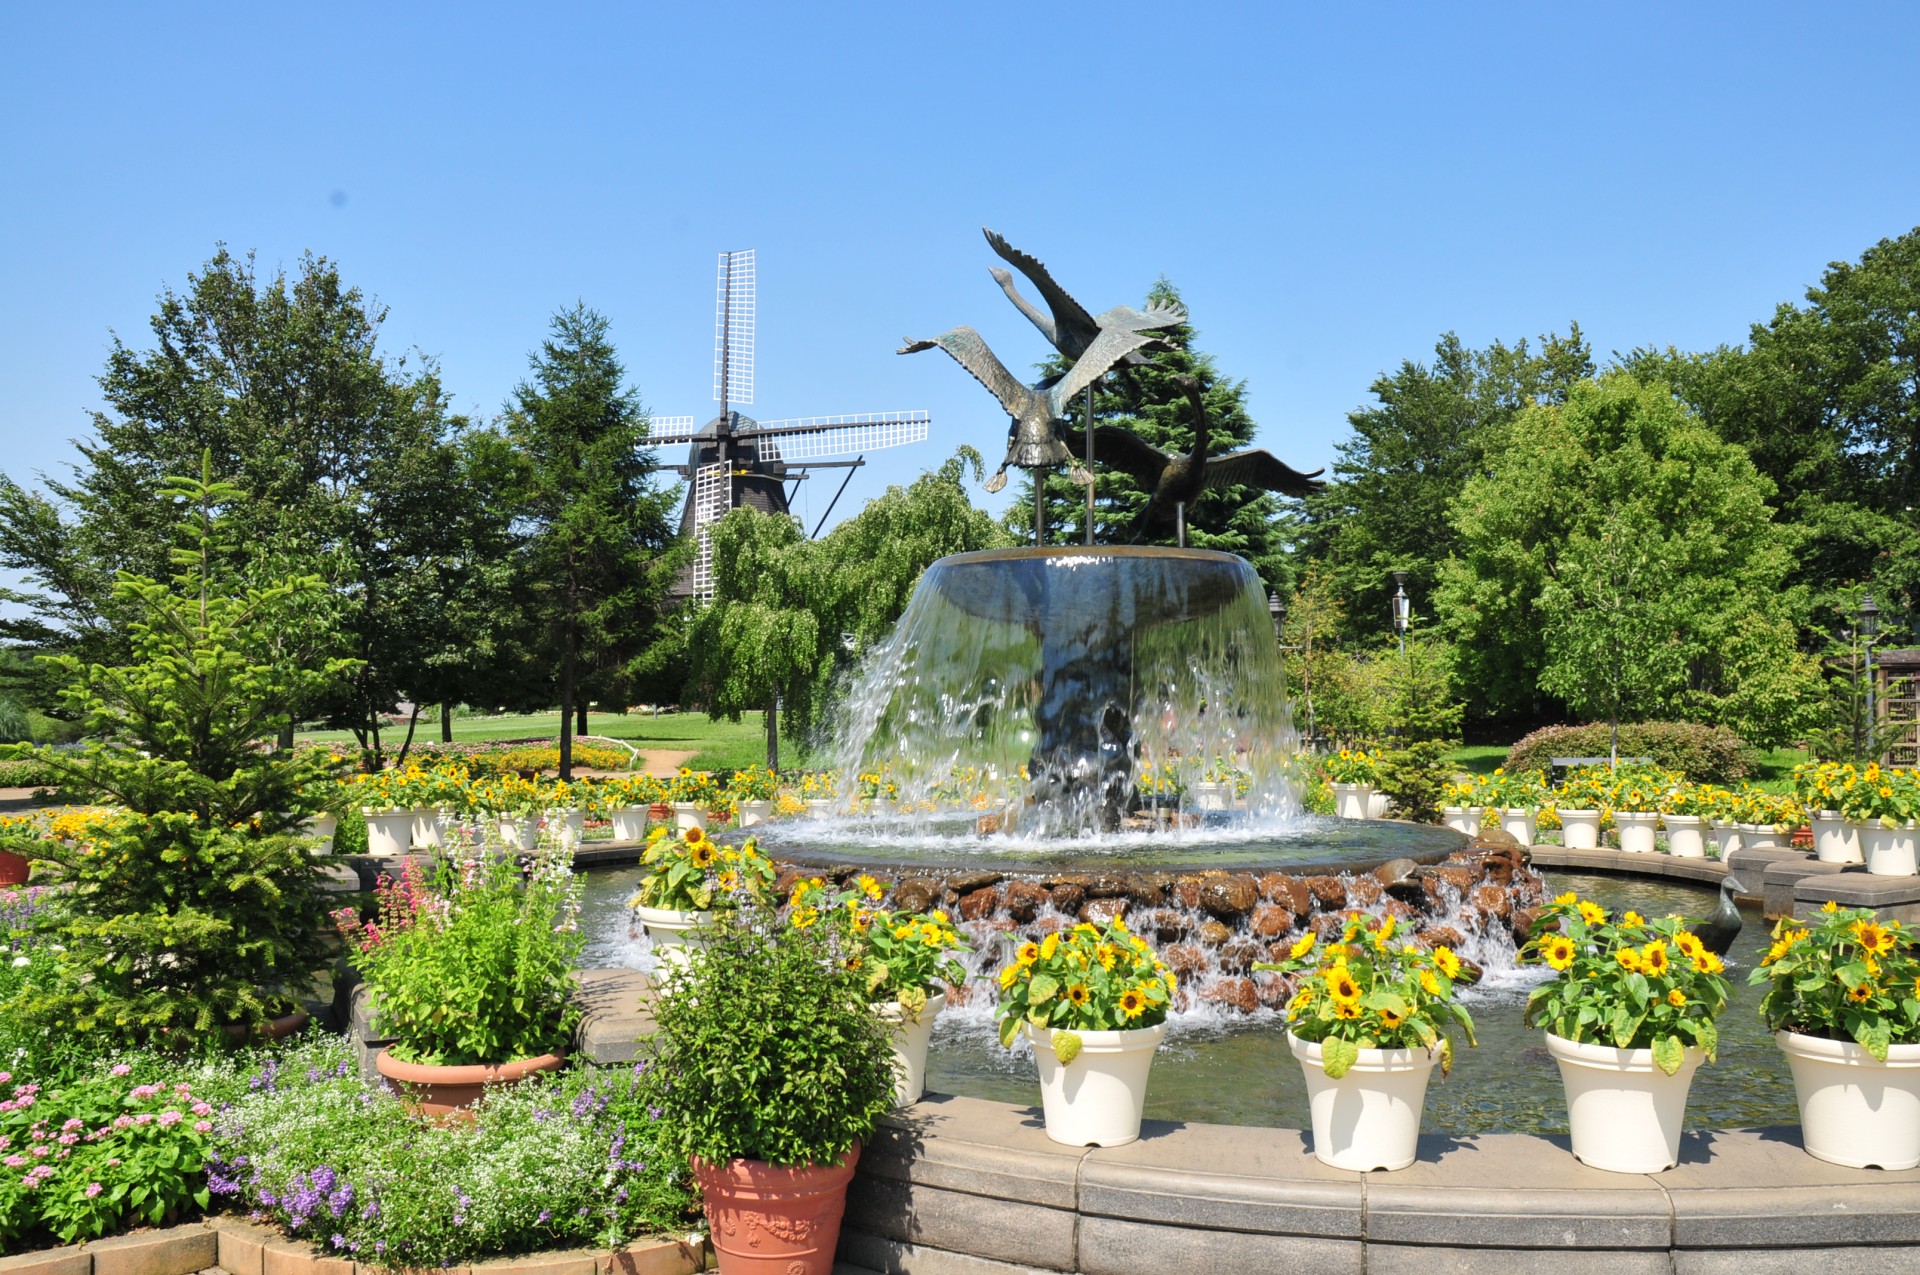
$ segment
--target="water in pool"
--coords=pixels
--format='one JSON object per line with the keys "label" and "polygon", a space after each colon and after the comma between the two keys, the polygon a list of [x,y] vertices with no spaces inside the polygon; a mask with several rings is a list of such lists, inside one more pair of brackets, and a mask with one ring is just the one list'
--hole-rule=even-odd
{"label": "water in pool", "polygon": [[[1300,1065],[1289,1054],[1277,1015],[1264,1011],[1248,1017],[1208,1007],[1173,1016],[1168,1041],[1154,1065],[1146,1106],[1148,1118],[1232,1124],[1303,1126],[1308,1116]],[[1459,1050],[1453,1076],[1430,1085],[1423,1128],[1460,1136],[1488,1132],[1566,1132],[1565,1107],[1557,1069],[1546,1054],[1543,1035],[1520,1022],[1526,993],[1546,976],[1544,970],[1499,968],[1464,996],[1477,1025],[1480,1048]],[[1757,909],[1743,909],[1745,925],[1727,961],[1732,999],[1720,1018],[1720,1057],[1696,1073],[1688,1106],[1689,1127],[1746,1127],[1797,1122],[1792,1083],[1784,1062],[1756,1012],[1760,991],[1744,981],[1766,949],[1766,925]],[[990,1000],[947,1012],[937,1021],[928,1066],[928,1089],[1025,1105],[1038,1103],[1037,1085],[1030,1050],[1003,1050],[995,1036]],[[592,873],[583,920],[594,937],[588,964],[650,967],[645,941],[631,938],[625,901],[638,885],[639,870],[633,868]],[[1612,910],[1632,907],[1649,914],[1708,915],[1714,904],[1713,893],[1703,888],[1564,872],[1547,872],[1552,893],[1572,889]]]}

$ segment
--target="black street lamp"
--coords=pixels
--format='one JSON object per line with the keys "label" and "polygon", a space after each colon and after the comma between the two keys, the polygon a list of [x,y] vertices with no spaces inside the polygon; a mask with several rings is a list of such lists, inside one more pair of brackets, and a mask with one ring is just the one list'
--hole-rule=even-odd
{"label": "black street lamp", "polygon": [[1869,592],[1864,594],[1859,611],[1859,627],[1865,654],[1865,726],[1868,748],[1878,753],[1877,737],[1878,733],[1875,711],[1875,678],[1872,660],[1872,646],[1877,634],[1880,610]]}
{"label": "black street lamp", "polygon": [[1410,600],[1404,588],[1404,581],[1407,573],[1403,571],[1391,572],[1397,588],[1392,599],[1392,610],[1394,627],[1399,639],[1400,653],[1404,658],[1406,651],[1406,635],[1410,618]]}
{"label": "black street lamp", "polygon": [[1269,593],[1268,608],[1277,642],[1282,640],[1283,628],[1287,612],[1287,608],[1277,591]]}

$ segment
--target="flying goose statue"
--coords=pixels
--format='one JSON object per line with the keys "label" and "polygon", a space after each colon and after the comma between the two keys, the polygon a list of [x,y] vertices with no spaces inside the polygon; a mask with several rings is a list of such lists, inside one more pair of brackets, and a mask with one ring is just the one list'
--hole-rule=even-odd
{"label": "flying goose statue", "polygon": [[1150,330],[1183,324],[1187,316],[1183,308],[1176,305],[1151,304],[1143,311],[1121,304],[1094,317],[1058,284],[1039,260],[1012,246],[995,231],[983,227],[983,233],[995,253],[1016,268],[1034,285],[1052,313],[1044,314],[1017,291],[1009,270],[990,266],[990,273],[1011,301],[1065,358],[1078,360],[1105,333],[1126,333],[1135,339],[1117,361],[1124,365],[1142,365],[1151,361],[1139,351],[1144,347],[1169,348],[1164,340],[1146,335]]}
{"label": "flying goose statue", "polygon": [[1080,465],[1063,440],[1060,426],[1067,403],[1128,353],[1149,340],[1133,329],[1103,328],[1092,339],[1067,373],[1028,387],[1004,367],[974,328],[962,325],[929,340],[908,339],[898,353],[910,354],[939,346],[994,394],[1012,418],[1006,457],[984,486],[988,492],[997,492],[1005,485],[1007,468],[1014,466],[1036,469],[1070,465],[1069,478],[1083,486],[1093,483],[1093,474]]}
{"label": "flying goose statue", "polygon": [[[1128,430],[1115,426],[1099,426],[1094,432],[1101,459],[1137,480],[1151,495],[1136,524],[1136,536],[1153,525],[1172,520],[1176,524],[1177,543],[1185,547],[1185,509],[1207,490],[1241,485],[1252,486],[1292,496],[1306,496],[1324,489],[1317,477],[1323,470],[1300,473],[1264,450],[1251,449],[1208,458],[1209,424],[1199,382],[1188,375],[1172,379],[1193,405],[1196,420],[1194,444],[1186,456],[1164,454]],[[1084,442],[1084,435],[1068,429],[1065,444],[1078,450]]]}

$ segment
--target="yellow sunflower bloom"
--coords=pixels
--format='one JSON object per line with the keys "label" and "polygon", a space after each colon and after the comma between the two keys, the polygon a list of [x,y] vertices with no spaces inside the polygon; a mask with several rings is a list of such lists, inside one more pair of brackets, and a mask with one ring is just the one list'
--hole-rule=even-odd
{"label": "yellow sunflower bloom", "polygon": [[1684,992],[1678,987],[1670,990],[1666,999],[1670,1005],[1676,1008],[1683,1008],[1687,1002],[1687,998]]}
{"label": "yellow sunflower bloom", "polygon": [[1462,967],[1460,959],[1449,947],[1443,945],[1433,948],[1432,957],[1435,965],[1449,979],[1457,978]]}
{"label": "yellow sunflower bloom", "polygon": [[1002,970],[999,976],[999,984],[1002,989],[1010,988],[1018,977],[1023,966],[1017,965],[1009,965]]}
{"label": "yellow sunflower bloom", "polygon": [[1640,954],[1635,948],[1623,948],[1615,953],[1616,960],[1621,967],[1629,972],[1640,972],[1641,967]]}
{"label": "yellow sunflower bloom", "polygon": [[1038,944],[1028,941],[1019,946],[1016,952],[1016,957],[1021,966],[1031,966],[1039,960],[1041,955],[1041,949]]}
{"label": "yellow sunflower bloom", "polygon": [[1360,1008],[1357,1003],[1341,1002],[1334,1002],[1334,1013],[1337,1018],[1345,1020],[1357,1019],[1360,1015]]}
{"label": "yellow sunflower bloom", "polygon": [[1383,1026],[1389,1029],[1398,1028],[1405,1020],[1405,1015],[1397,1012],[1388,1006],[1382,1006],[1379,1011]]}
{"label": "yellow sunflower bloom", "polygon": [[1606,918],[1606,911],[1590,901],[1581,900],[1578,905],[1578,910],[1583,920],[1590,925],[1602,924]]}
{"label": "yellow sunflower bloom", "polygon": [[1831,914],[1836,913],[1839,909],[1837,901],[1829,900],[1819,909],[1824,913]]}
{"label": "yellow sunflower bloom", "polygon": [[1443,995],[1441,986],[1430,970],[1420,970],[1419,975],[1419,980],[1422,987],[1429,995],[1437,997]]}
{"label": "yellow sunflower bloom", "polygon": [[1567,969],[1573,962],[1575,955],[1575,945],[1564,936],[1556,935],[1551,937],[1543,944],[1542,951],[1545,961],[1552,969],[1559,971]]}
{"label": "yellow sunflower bloom", "polygon": [[1361,989],[1345,965],[1336,965],[1325,974],[1329,994],[1337,1003],[1356,1003],[1361,995]]}
{"label": "yellow sunflower bloom", "polygon": [[1557,907],[1572,907],[1577,905],[1579,901],[1576,894],[1571,890],[1553,898],[1552,904]]}
{"label": "yellow sunflower bloom", "polygon": [[1040,948],[1040,960],[1052,960],[1058,950],[1060,941],[1059,932],[1047,934]]}
{"label": "yellow sunflower bloom", "polygon": [[1137,989],[1130,988],[1121,995],[1120,1002],[1120,1008],[1128,1019],[1133,1019],[1139,1017],[1147,1007],[1146,997]]}
{"label": "yellow sunflower bloom", "polygon": [[1644,926],[1645,920],[1640,914],[1632,910],[1628,910],[1623,915],[1621,925],[1628,927],[1639,927]]}
{"label": "yellow sunflower bloom", "polygon": [[1869,985],[1863,984],[1856,987],[1850,988],[1847,993],[1847,999],[1853,1003],[1864,1003],[1872,998],[1874,989]]}
{"label": "yellow sunflower bloom", "polygon": [[1075,983],[1068,986],[1067,995],[1070,1003],[1076,1006],[1084,1006],[1090,1001],[1090,991],[1086,985],[1081,983]]}
{"label": "yellow sunflower bloom", "polygon": [[690,861],[694,867],[703,870],[711,866],[715,861],[716,856],[711,844],[707,842],[692,843],[690,854]]}
{"label": "yellow sunflower bloom", "polygon": [[1307,955],[1314,948],[1317,938],[1312,932],[1305,934],[1293,944],[1289,951],[1289,960],[1297,960]]}
{"label": "yellow sunflower bloom", "polygon": [[1650,976],[1664,976],[1670,968],[1670,962],[1665,942],[1656,940],[1641,950],[1641,961],[1643,971]]}
{"label": "yellow sunflower bloom", "polygon": [[683,840],[690,846],[695,846],[706,840],[704,831],[697,825],[686,830],[683,835]]}
{"label": "yellow sunflower bloom", "polygon": [[1892,951],[1894,944],[1894,936],[1885,926],[1870,922],[1859,922],[1850,927],[1860,946],[1864,951],[1878,955],[1883,955]]}

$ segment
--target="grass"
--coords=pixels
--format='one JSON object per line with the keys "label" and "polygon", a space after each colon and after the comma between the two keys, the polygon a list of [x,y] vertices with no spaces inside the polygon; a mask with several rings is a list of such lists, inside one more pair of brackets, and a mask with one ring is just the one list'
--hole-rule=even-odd
{"label": "grass", "polygon": [[[1783,792],[1795,766],[1809,760],[1810,754],[1803,750],[1785,748],[1763,753],[1751,782],[1772,791]],[[1462,771],[1476,775],[1488,774],[1503,764],[1508,751],[1506,747],[1491,745],[1478,745],[1458,748],[1446,753],[1443,759]]]}
{"label": "grass", "polygon": [[[654,716],[589,713],[589,734],[628,740],[643,751],[664,750],[694,753],[688,764],[697,769],[737,769],[765,761],[765,729],[762,713],[745,713],[739,723],[710,718],[702,712],[683,712]],[[558,738],[560,722],[557,710],[548,713],[455,717],[451,724],[454,742],[476,742],[495,739]],[[437,709],[424,712],[415,733],[415,742],[438,742],[440,733]],[[351,743],[354,737],[348,731],[300,732],[300,740],[327,743]],[[402,727],[394,731],[382,730],[382,744],[396,750],[406,731]]]}
{"label": "grass", "polygon": [[1443,760],[1456,766],[1459,770],[1476,775],[1490,774],[1503,764],[1509,750],[1507,747],[1494,745],[1475,745],[1457,748],[1445,754]]}

